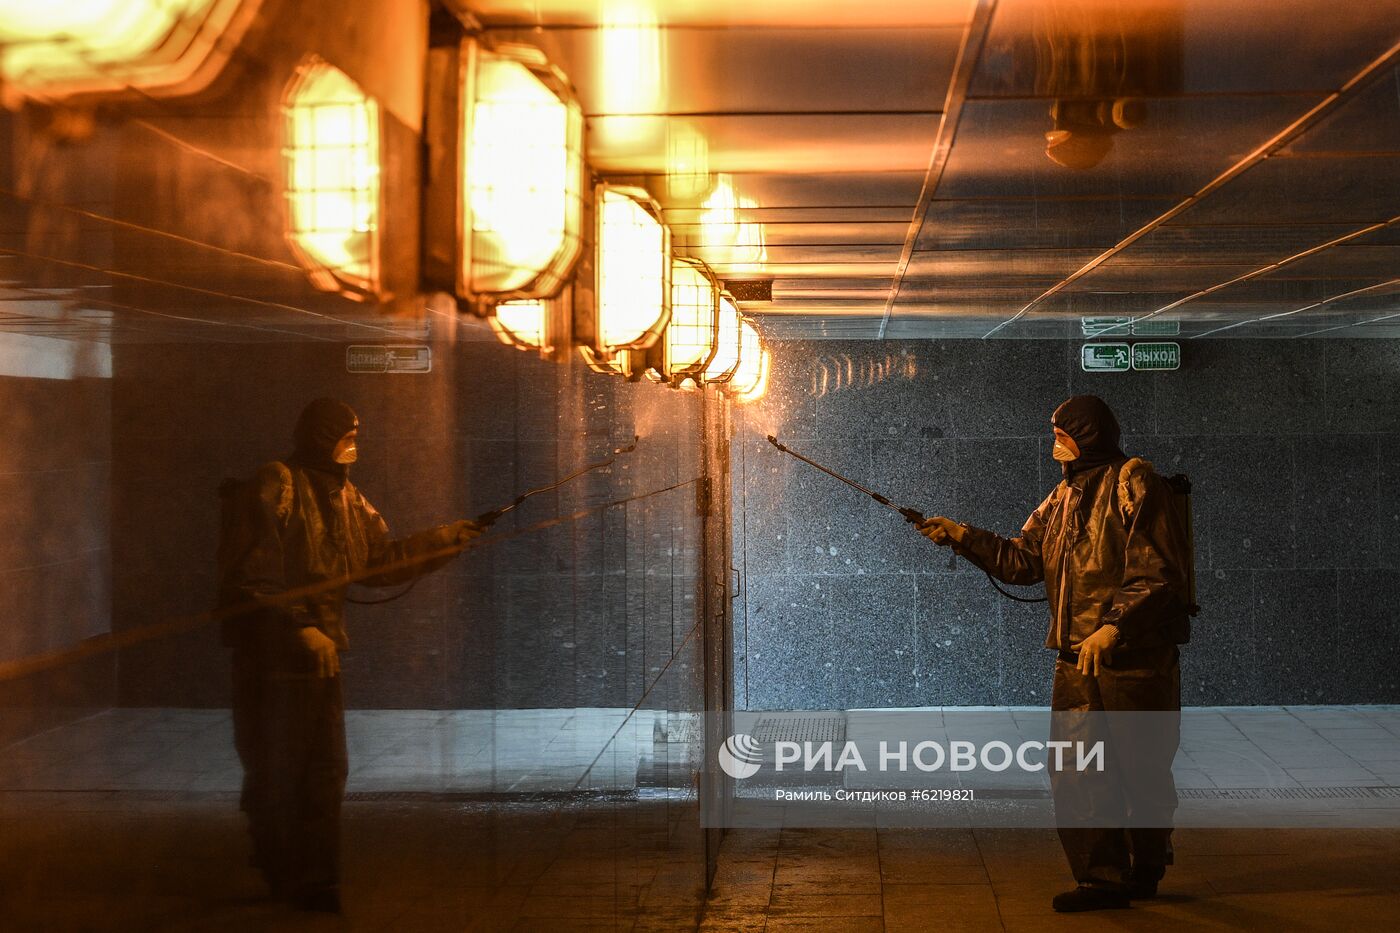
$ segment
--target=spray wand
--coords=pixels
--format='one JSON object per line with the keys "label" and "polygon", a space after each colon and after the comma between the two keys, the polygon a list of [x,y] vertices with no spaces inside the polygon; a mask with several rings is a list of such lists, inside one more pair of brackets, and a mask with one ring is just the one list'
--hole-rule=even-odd
{"label": "spray wand", "polygon": [[[926,516],[915,509],[898,505],[883,495],[860,484],[789,448],[778,441],[774,435],[767,435],[767,440],[778,450],[806,463],[815,468],[856,489],[883,505],[901,514],[908,522],[917,526],[926,521]],[[1004,596],[1018,602],[1033,603],[1046,601],[1045,597],[1029,598],[1018,596],[1003,589],[990,574],[984,570],[989,581],[996,590]],[[949,570],[953,569],[957,555],[956,551],[950,551],[949,562]]]}
{"label": "spray wand", "polygon": [[918,525],[926,521],[926,516],[917,510],[909,507],[899,506],[881,494],[870,489],[792,450],[778,441],[774,435],[768,435],[767,440],[777,449],[794,457],[856,489],[870,497],[879,503],[900,513],[909,523]]}
{"label": "spray wand", "polygon": [[[570,473],[553,483],[526,491],[505,505],[483,513],[472,519],[473,523],[485,530],[499,519],[535,495],[554,490],[583,475],[612,465],[619,456],[632,452],[636,449],[640,436],[634,435],[632,442],[624,446],[614,449],[607,459],[588,465]],[[377,605],[393,601],[407,595],[422,577],[418,577],[409,582],[403,590],[391,596],[379,599],[364,600],[347,597],[345,601],[359,605]]]}
{"label": "spray wand", "polygon": [[582,467],[551,484],[530,490],[518,496],[508,504],[478,515],[472,521],[479,526],[488,527],[504,515],[535,495],[554,490],[583,475],[612,465],[620,455],[634,452],[640,438],[635,434],[631,443],[613,450],[610,458]]}

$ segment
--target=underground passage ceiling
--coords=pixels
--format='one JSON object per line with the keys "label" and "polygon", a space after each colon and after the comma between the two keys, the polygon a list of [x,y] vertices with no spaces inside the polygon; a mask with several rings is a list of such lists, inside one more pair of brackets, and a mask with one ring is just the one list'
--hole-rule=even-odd
{"label": "underground passage ceiling", "polygon": [[[532,44],[571,80],[584,113],[587,162],[606,181],[645,189],[659,205],[677,255],[705,260],[770,338],[1079,338],[1082,317],[1149,316],[1180,324],[1182,337],[1400,336],[1400,3],[1011,0],[995,2],[757,3],[734,0],[481,0],[465,3],[490,41]],[[235,55],[231,67],[252,89],[184,102],[154,101],[118,122],[84,114],[99,145],[75,145],[63,159],[31,132],[15,135],[0,201],[0,325],[11,332],[234,340],[392,336],[416,327],[309,288],[280,235],[281,149],[258,129],[278,121],[275,89]],[[386,146],[396,124],[413,122],[391,103],[386,112]]]}

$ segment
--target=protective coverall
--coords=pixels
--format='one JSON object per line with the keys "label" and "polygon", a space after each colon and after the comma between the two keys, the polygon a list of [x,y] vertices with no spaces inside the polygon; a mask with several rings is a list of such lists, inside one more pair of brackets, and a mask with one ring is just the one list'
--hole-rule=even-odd
{"label": "protective coverall", "polygon": [[[224,642],[232,649],[234,741],[245,772],[240,808],[247,814],[256,863],[275,895],[299,900],[328,892],[338,906],[340,811],[348,768],[341,677],[318,675],[316,658],[299,637],[304,627],[316,628],[342,649],[348,645],[344,623],[346,576],[372,572],[358,583],[379,587],[405,582],[445,564],[455,554],[465,523],[453,523],[395,541],[382,517],[348,478],[348,467],[330,456],[338,441],[359,424],[352,409],[334,400],[319,399],[307,407],[297,424],[295,453],[284,461],[265,464],[248,484],[225,483],[225,527],[219,553],[220,607],[251,607],[223,623]],[[288,602],[282,593],[329,583],[329,589]]]}
{"label": "protective coverall", "polygon": [[[1044,581],[1051,621],[1045,645],[1058,652],[1052,692],[1052,739],[1092,741],[1108,737],[1109,766],[1104,773],[1050,770],[1060,838],[1075,878],[1081,885],[1118,888],[1135,879],[1155,883],[1172,861],[1171,827],[1177,800],[1171,769],[1179,738],[1180,682],[1177,646],[1189,639],[1188,541],[1172,501],[1173,492],[1145,461],[1127,458],[1119,448],[1119,427],[1109,407],[1095,396],[1076,396],[1057,409],[1051,422],[1075,440],[1080,456],[1064,464],[1064,478],[1026,521],[1019,536],[1009,539],[966,525],[950,543],[955,550],[1003,582],[1027,585]],[[1109,661],[1094,675],[1081,673],[1078,664],[1079,645],[1109,624],[1118,630]],[[1154,717],[1074,716],[1090,712],[1155,712]],[[1129,830],[1104,827],[1118,815]]]}

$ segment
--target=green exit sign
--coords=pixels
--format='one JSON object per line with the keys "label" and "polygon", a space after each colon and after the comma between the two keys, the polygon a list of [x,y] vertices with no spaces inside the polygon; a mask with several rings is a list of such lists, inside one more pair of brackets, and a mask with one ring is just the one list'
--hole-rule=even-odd
{"label": "green exit sign", "polygon": [[1171,371],[1179,369],[1181,364],[1181,349],[1179,344],[1174,342],[1140,342],[1132,345],[1132,354],[1131,365],[1134,370],[1145,371]]}
{"label": "green exit sign", "polygon": [[1081,367],[1086,372],[1123,372],[1130,370],[1130,346],[1126,343],[1090,343],[1082,346]]}

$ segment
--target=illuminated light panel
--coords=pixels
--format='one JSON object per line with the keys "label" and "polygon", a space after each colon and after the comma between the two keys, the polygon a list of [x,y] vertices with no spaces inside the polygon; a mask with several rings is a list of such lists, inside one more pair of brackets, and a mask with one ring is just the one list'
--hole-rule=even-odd
{"label": "illuminated light panel", "polygon": [[285,164],[288,211],[288,240],[317,288],[362,298],[376,296],[379,286],[380,151],[379,106],[343,72],[314,56],[300,67],[283,97],[286,132]]}
{"label": "illuminated light panel", "polygon": [[[632,359],[630,351],[623,351],[610,355],[603,354],[587,346],[579,347],[580,355],[590,370],[601,374],[619,376],[630,379],[633,375]],[[647,374],[651,377],[651,371],[647,369]],[[654,381],[660,378],[658,374]]]}
{"label": "illuminated light panel", "polygon": [[762,346],[761,338],[757,329],[750,320],[743,317],[740,321],[741,335],[740,339],[739,362],[731,378],[725,387],[725,391],[739,399],[746,401],[759,396],[750,394],[756,391],[761,396],[767,376],[766,352]]}
{"label": "illuminated light panel", "polygon": [[669,231],[657,220],[658,210],[645,207],[638,197],[646,198],[645,192],[627,193],[620,189],[604,185],[599,187],[596,212],[598,221],[596,272],[597,343],[604,354],[626,349],[643,349],[656,343],[670,319],[670,254]]}
{"label": "illuminated light panel", "polygon": [[526,350],[537,350],[545,347],[546,331],[549,312],[547,301],[538,299],[502,302],[496,305],[489,322],[498,339],[505,344]]}
{"label": "illuminated light panel", "polygon": [[716,352],[720,319],[720,287],[718,281],[704,264],[695,260],[675,259],[672,268],[672,314],[666,331],[667,351],[667,367],[671,377],[697,376],[704,372]]}
{"label": "illuminated light panel", "polygon": [[562,287],[580,254],[582,240],[583,116],[562,74],[550,66],[540,51],[528,46],[510,44],[477,51],[472,114],[464,124],[463,191],[468,202],[461,215],[471,228],[458,234],[467,251],[458,288],[466,294],[507,294],[522,297],[550,297]]}
{"label": "illuminated light panel", "polygon": [[720,300],[721,309],[716,352],[707,366],[702,377],[705,383],[726,383],[731,380],[740,364],[743,332],[741,325],[742,319],[740,313],[728,296],[722,296]]}
{"label": "illuminated light panel", "polygon": [[262,0],[0,0],[0,68],[7,103],[22,97],[55,98],[85,93],[108,92],[137,88],[150,93],[188,93],[201,89],[213,78],[257,12]]}
{"label": "illuminated light panel", "polygon": [[703,247],[727,249],[726,264],[733,271],[760,271],[767,258],[763,224],[741,222],[739,211],[757,209],[757,201],[739,196],[728,176],[720,175],[714,189],[702,204],[700,216],[700,240]]}

